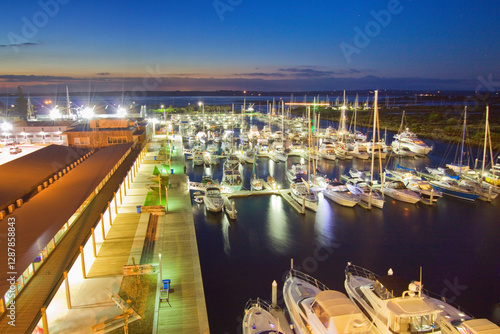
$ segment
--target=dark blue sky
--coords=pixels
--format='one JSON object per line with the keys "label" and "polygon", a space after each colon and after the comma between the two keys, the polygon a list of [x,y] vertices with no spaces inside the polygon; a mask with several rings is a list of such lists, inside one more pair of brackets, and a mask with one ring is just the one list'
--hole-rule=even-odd
{"label": "dark blue sky", "polygon": [[228,89],[251,90],[416,89],[490,89],[483,83],[500,81],[500,26],[499,21],[500,1],[419,1],[415,0],[387,1],[259,1],[241,0],[147,1],[114,0],[108,1],[71,0],[9,1],[3,6],[0,41],[0,86],[5,93],[22,84],[26,91],[53,91],[69,85],[71,90],[137,90],[209,90]]}

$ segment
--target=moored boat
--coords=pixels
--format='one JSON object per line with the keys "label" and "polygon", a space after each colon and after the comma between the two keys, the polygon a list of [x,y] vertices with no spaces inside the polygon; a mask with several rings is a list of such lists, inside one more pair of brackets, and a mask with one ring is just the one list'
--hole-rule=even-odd
{"label": "moored boat", "polygon": [[300,205],[304,205],[304,207],[313,211],[317,211],[318,205],[318,199],[316,193],[312,192],[308,183],[303,181],[295,181],[291,182],[290,191],[291,197]]}
{"label": "moored boat", "polygon": [[317,333],[321,334],[354,333],[372,333],[372,328],[369,322],[363,314],[347,296],[341,292],[333,290],[329,290],[325,285],[316,279],[306,274],[296,270],[291,269],[284,284],[283,293],[285,303],[289,311],[290,317],[294,325],[294,329],[296,333],[301,334]]}
{"label": "moored boat", "polygon": [[[485,319],[472,320],[472,317],[457,307],[446,302],[444,298],[423,290],[421,281],[414,281],[409,283],[404,279],[394,274],[391,268],[386,276],[380,276],[364,268],[348,263],[345,272],[345,288],[349,297],[373,322],[381,334],[408,334],[441,333],[445,334],[500,333],[499,327]],[[480,327],[481,323],[485,325],[481,331]],[[476,333],[472,328],[479,329]]]}
{"label": "moored boat", "polygon": [[420,201],[421,197],[416,193],[412,190],[408,189],[402,181],[392,181],[387,183],[383,186],[382,190],[384,194],[392,198],[400,201],[409,203],[414,204]]}
{"label": "moored boat", "polygon": [[281,325],[276,317],[272,315],[271,310],[271,306],[267,303],[258,298],[255,300],[250,299],[247,303],[245,307],[245,312],[242,325],[243,334],[282,334]]}
{"label": "moored boat", "polygon": [[360,200],[358,196],[350,192],[346,185],[336,181],[333,181],[328,184],[326,188],[323,192],[323,195],[334,202],[347,207],[352,207],[356,205]]}
{"label": "moored boat", "polygon": [[220,189],[218,187],[214,186],[210,186],[206,188],[205,194],[203,198],[204,203],[207,210],[213,212],[221,212],[224,204]]}

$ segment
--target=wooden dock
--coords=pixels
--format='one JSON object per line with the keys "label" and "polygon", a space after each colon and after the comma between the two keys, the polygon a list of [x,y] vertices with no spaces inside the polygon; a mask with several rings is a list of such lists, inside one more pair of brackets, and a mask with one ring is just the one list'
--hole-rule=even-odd
{"label": "wooden dock", "polygon": [[290,190],[283,190],[279,191],[279,193],[298,213],[305,214],[305,208],[304,206],[300,206],[290,195]]}
{"label": "wooden dock", "polygon": [[235,220],[237,217],[237,212],[235,208],[234,201],[232,203],[227,196],[223,196],[224,202],[224,209],[226,213],[230,219]]}

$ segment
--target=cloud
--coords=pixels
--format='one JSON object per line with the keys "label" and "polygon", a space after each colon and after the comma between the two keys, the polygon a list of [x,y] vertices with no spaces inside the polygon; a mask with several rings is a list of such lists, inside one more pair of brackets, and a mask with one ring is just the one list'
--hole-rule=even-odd
{"label": "cloud", "polygon": [[101,73],[97,73],[96,75],[101,76],[107,76],[111,74],[112,73],[106,72],[99,72]]}
{"label": "cloud", "polygon": [[27,43],[10,44],[0,44],[0,47],[18,47],[33,46],[40,45],[40,43],[36,42],[25,42]]}
{"label": "cloud", "polygon": [[279,71],[291,74],[297,77],[332,77],[337,73],[333,71],[329,71],[317,70],[310,68],[301,68],[293,67],[291,68],[283,68],[279,69]]}
{"label": "cloud", "polygon": [[0,81],[7,82],[27,82],[25,83],[34,82],[49,82],[68,81],[79,80],[73,77],[65,76],[58,76],[36,75],[0,75]]}
{"label": "cloud", "polygon": [[234,76],[241,76],[260,77],[283,77],[287,76],[283,73],[275,72],[268,73],[260,72],[253,72],[249,73],[244,73],[234,74]]}
{"label": "cloud", "polygon": [[[315,73],[309,76],[290,78],[286,73],[312,73],[301,68],[283,68],[284,71],[274,73],[254,72],[245,77],[241,76],[228,78],[203,78],[192,76],[187,77],[175,76],[162,76],[154,79],[158,84],[151,90],[162,91],[187,91],[194,90],[205,91],[228,90],[241,90],[295,92],[314,91],[382,89],[401,90],[474,90],[477,85],[477,79],[445,79],[410,77],[403,78],[391,77],[382,77],[374,75],[336,77],[332,76],[322,76]],[[14,90],[20,83],[30,92],[52,93],[61,85],[68,85],[70,90],[74,92],[85,92],[89,90],[90,83],[92,92],[105,91],[130,91],[140,95],[144,90],[144,77],[128,77],[98,76],[91,78],[82,78],[66,76],[22,75],[0,75],[0,87]],[[346,70],[358,73],[356,69]],[[274,77],[275,73],[280,75]]]}

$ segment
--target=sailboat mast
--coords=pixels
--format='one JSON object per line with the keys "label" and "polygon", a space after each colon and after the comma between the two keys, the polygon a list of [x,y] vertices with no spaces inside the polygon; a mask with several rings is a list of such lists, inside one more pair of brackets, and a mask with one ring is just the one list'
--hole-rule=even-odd
{"label": "sailboat mast", "polygon": [[483,158],[482,167],[480,180],[479,181],[480,184],[484,176],[485,163],[486,159],[487,139],[488,134],[489,130],[489,107],[487,104],[486,109],[486,114],[485,133],[484,141]]}
{"label": "sailboat mast", "polygon": [[376,120],[378,116],[378,90],[375,90],[374,105],[374,118],[373,123],[372,148],[371,170],[370,177],[371,184],[370,187],[370,195],[371,195],[373,179],[374,162],[375,148],[375,137],[376,131],[375,133],[376,125]]}
{"label": "sailboat mast", "polygon": [[467,111],[467,106],[465,106],[464,119],[463,128],[463,132],[461,149],[460,162],[459,167],[460,171],[459,174],[459,178],[460,178],[462,170],[463,156],[464,151],[465,133],[466,129]]}
{"label": "sailboat mast", "polygon": [[68,116],[72,116],[71,107],[69,95],[68,86],[66,86],[67,100],[67,108]]}

